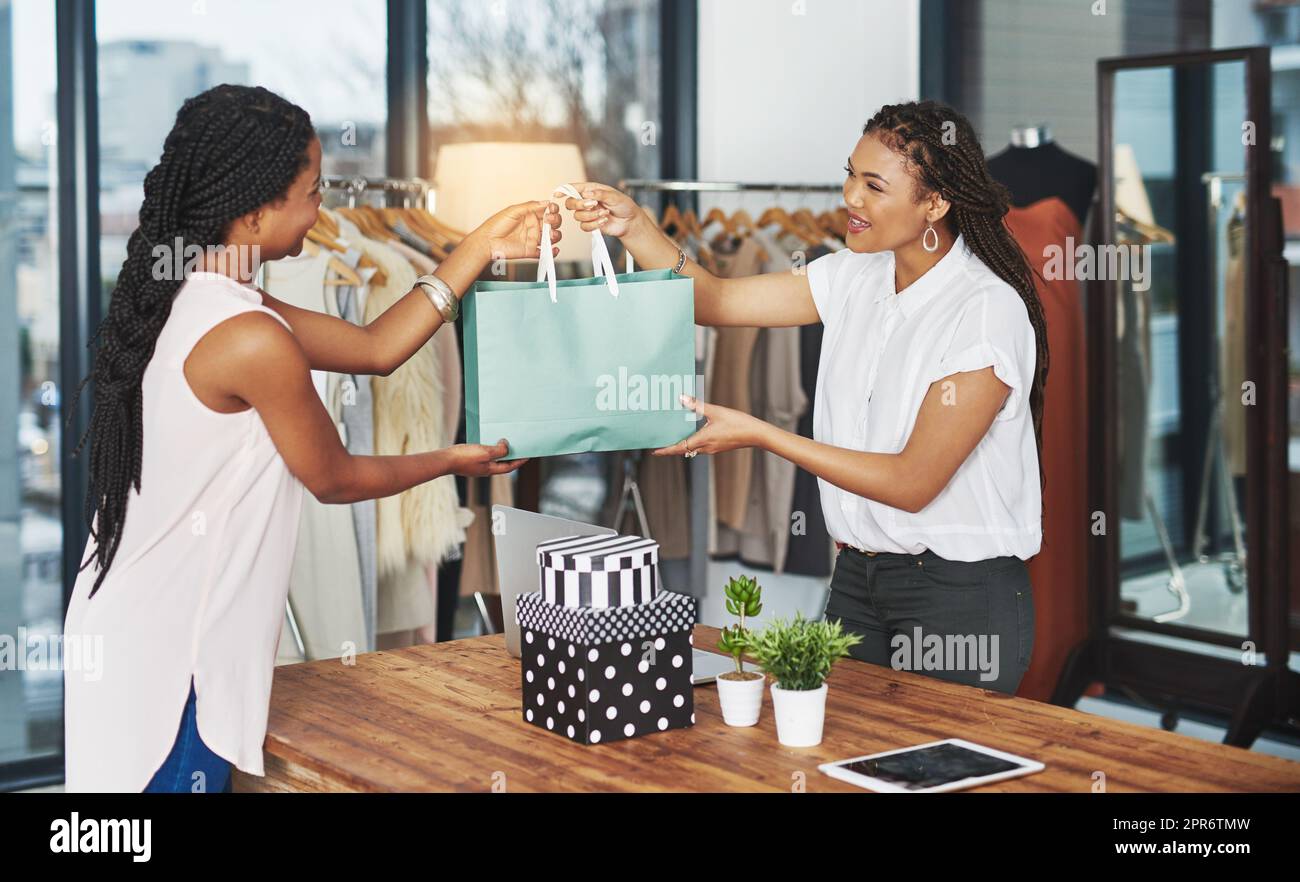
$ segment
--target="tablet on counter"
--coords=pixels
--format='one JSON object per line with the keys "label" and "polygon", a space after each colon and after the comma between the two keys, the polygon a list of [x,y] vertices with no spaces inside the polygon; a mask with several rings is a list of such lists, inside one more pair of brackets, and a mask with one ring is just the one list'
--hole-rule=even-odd
{"label": "tablet on counter", "polygon": [[818,765],[819,769],[827,775],[857,786],[879,792],[914,793],[955,791],[1040,772],[1045,764],[955,738]]}

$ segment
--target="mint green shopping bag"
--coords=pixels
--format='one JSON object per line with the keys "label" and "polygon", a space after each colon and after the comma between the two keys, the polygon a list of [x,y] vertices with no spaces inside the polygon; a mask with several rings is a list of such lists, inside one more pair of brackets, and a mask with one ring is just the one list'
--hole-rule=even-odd
{"label": "mint green shopping bag", "polygon": [[[664,269],[615,275],[603,238],[593,233],[593,267],[602,277],[556,281],[550,247],[543,248],[536,282],[478,282],[463,299],[466,441],[493,445],[502,437],[510,441],[509,459],[599,451],[657,448],[682,441],[698,428],[697,416],[679,401],[681,393],[696,395],[693,279]],[[550,243],[549,227],[540,241]]]}

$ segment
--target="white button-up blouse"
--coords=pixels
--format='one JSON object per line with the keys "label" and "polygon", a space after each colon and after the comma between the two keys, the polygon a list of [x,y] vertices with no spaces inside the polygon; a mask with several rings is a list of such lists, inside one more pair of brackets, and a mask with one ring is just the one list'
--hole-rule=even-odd
{"label": "white button-up blouse", "polygon": [[960,235],[948,254],[902,293],[896,293],[893,252],[857,253],[847,249],[817,258],[806,269],[824,331],[814,402],[814,439],[834,446],[868,452],[897,453],[905,447],[925,395],[933,383],[955,373],[989,368],[1012,390],[989,430],[936,499],[915,514],[855,495],[819,479],[824,516],[832,539],[866,550],[918,554],[927,549],[946,559],[972,561],[1012,555],[1027,560],[1039,551],[1041,540],[1041,498],[1038,462],[1029,398],[1036,362],[1035,335],[1025,306],[1017,292],[971,253]]}

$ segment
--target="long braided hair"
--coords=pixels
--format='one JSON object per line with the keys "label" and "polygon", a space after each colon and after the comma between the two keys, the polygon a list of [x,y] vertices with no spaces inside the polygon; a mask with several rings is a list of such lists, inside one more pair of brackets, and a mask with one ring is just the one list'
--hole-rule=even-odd
{"label": "long braided hair", "polygon": [[185,101],[165,142],[159,163],[146,175],[138,228],[132,233],[105,318],[91,343],[99,342],[92,371],[77,388],[69,413],[75,412],[75,401],[87,382],[93,382],[93,410],[87,432],[78,443],[74,456],[89,442],[89,483],[83,512],[96,548],[79,569],[95,561],[98,572],[89,596],[96,594],[118,550],[132,486],[139,492],[143,447],[142,378],[184,278],[156,271],[158,245],[173,250],[179,238],[183,256],[192,245],[203,249],[223,244],[233,221],[282,197],[309,162],[308,148],[315,135],[308,113],[265,88],[221,84]]}
{"label": "long braided hair", "polygon": [[883,106],[866,124],[862,134],[876,133],[883,143],[903,156],[919,183],[915,197],[918,202],[936,191],[952,205],[949,214],[954,228],[975,255],[999,277],[1014,288],[1023,301],[1036,337],[1036,364],[1029,400],[1039,460],[1040,489],[1045,486],[1042,458],[1042,420],[1045,384],[1049,366],[1048,342],[1045,317],[1030,264],[1004,221],[1010,205],[1010,194],[1004,186],[991,176],[976,135],[968,120],[948,105],[930,100]]}

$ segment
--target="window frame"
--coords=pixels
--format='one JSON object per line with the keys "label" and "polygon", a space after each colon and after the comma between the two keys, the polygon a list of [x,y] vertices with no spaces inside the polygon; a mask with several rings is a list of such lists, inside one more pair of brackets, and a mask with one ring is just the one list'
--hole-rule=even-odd
{"label": "window frame", "polygon": [[[60,349],[61,402],[66,403],[92,365],[93,352],[87,347],[103,317],[100,294],[99,219],[98,63],[95,0],[56,0],[56,84],[58,190]],[[427,119],[427,9],[425,0],[388,0],[386,174],[397,177],[429,176],[431,161]],[[663,65],[660,85],[665,117],[664,173],[681,177],[695,175],[697,0],[660,0]],[[89,423],[93,388],[87,385],[62,437],[61,459],[63,548],[63,609],[65,614],[88,535],[83,518],[83,502],[87,485],[85,459],[70,456]],[[0,792],[60,784],[64,777],[64,750],[54,755],[0,764]],[[66,409],[59,418],[69,420]]]}

